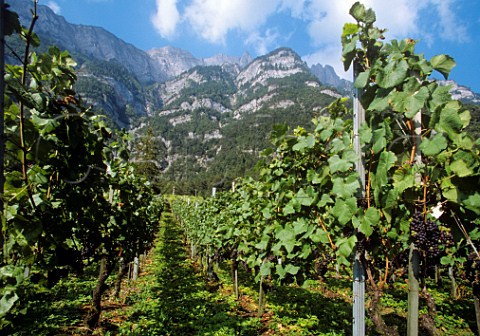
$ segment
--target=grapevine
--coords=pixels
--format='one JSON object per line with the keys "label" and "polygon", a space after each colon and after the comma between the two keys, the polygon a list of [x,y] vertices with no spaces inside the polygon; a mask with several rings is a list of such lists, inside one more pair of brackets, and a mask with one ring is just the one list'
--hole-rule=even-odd
{"label": "grapevine", "polygon": [[158,217],[162,204],[146,181],[137,177],[128,157],[128,138],[120,133],[117,137],[91,109],[87,107],[73,89],[76,79],[75,62],[67,52],[51,46],[46,53],[38,54],[29,47],[40,44],[33,28],[37,19],[35,1],[32,13],[32,23],[29,29],[21,28],[17,16],[11,15],[12,33],[20,34],[25,43],[25,56],[21,65],[6,64],[5,109],[6,153],[4,206],[0,258],[0,325],[11,325],[14,316],[29,306],[20,296],[31,281],[47,290],[70,272],[82,273],[88,263],[100,263],[99,284],[93,294],[93,310],[86,323],[92,328],[98,323],[101,307],[99,303],[105,287],[104,282],[122,257],[128,262],[151,246],[157,227]]}
{"label": "grapevine", "polygon": [[[293,278],[299,283],[318,266],[320,273],[324,272],[323,263],[317,259],[319,254],[335,256],[337,263],[349,265],[354,244],[358,242],[357,248],[365,252],[365,263],[370,293],[373,297],[369,310],[379,332],[396,334],[394,330],[385,324],[380,313],[380,297],[390,278],[390,273],[405,274],[402,270],[390,271],[392,267],[407,267],[399,263],[408,252],[410,242],[414,242],[428,260],[437,265],[453,250],[457,229],[450,211],[462,214],[466,221],[474,219],[480,212],[478,181],[480,162],[478,150],[472,139],[464,130],[468,123],[470,113],[449,95],[447,87],[441,86],[428,78],[436,70],[446,78],[456,62],[447,55],[438,55],[428,59],[414,51],[416,42],[411,39],[384,41],[386,30],[375,27],[375,12],[356,2],[349,11],[357,23],[346,23],[342,36],[344,65],[347,70],[354,62],[358,62],[358,75],[354,86],[363,92],[361,102],[366,112],[366,122],[361,126],[359,137],[365,155],[366,177],[366,199],[357,199],[360,186],[358,174],[353,169],[358,157],[352,148],[352,125],[342,99],[335,102],[326,110],[329,116],[313,119],[313,133],[299,127],[290,133],[280,127],[273,131],[272,143],[276,148],[270,151],[257,181],[245,180],[233,194],[240,204],[231,203],[219,211],[216,202],[214,212],[208,208],[211,202],[207,200],[196,211],[203,224],[190,222],[189,229],[200,229],[211,237],[204,242],[216,241],[216,246],[222,246],[223,234],[230,238],[238,225],[246,230],[238,245],[237,259],[245,261],[255,271],[257,282],[267,277],[280,281]],[[445,213],[438,221],[443,222],[441,226],[430,216],[440,203]],[[209,229],[221,226],[221,231]],[[421,124],[415,120],[421,115]],[[196,244],[204,244],[198,238]]]}

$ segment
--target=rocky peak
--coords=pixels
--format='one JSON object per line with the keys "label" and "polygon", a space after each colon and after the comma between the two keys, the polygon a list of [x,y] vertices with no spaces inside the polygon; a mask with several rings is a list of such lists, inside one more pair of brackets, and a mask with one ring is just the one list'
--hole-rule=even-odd
{"label": "rocky peak", "polygon": [[249,53],[245,51],[240,57],[234,56],[230,56],[222,54],[215,55],[211,57],[203,59],[203,65],[237,65],[241,67],[239,68],[243,68],[247,65],[253,60]]}
{"label": "rocky peak", "polygon": [[283,78],[297,73],[304,72],[308,73],[309,71],[304,61],[293,50],[286,48],[279,48],[268,54],[260,57],[251,62],[237,77],[237,84],[239,88],[247,84],[252,85],[260,84],[264,86],[269,78]]}
{"label": "rocky peak", "polygon": [[[49,7],[42,5],[38,5],[37,10],[39,17],[35,30],[42,41],[56,44],[59,48],[69,50],[71,53],[78,54],[91,58],[108,61],[113,60],[123,65],[138,77],[139,81],[146,82],[164,81],[165,77],[145,52],[125,42],[103,28],[68,23],[63,17],[54,13]],[[18,13],[21,21],[23,25],[28,26],[31,19],[31,15],[30,11],[32,7],[31,1],[25,0],[16,0],[10,3],[13,10]]]}
{"label": "rocky peak", "polygon": [[230,69],[241,69],[251,62],[252,60],[251,56],[246,52],[240,57],[221,54],[206,58],[197,58],[187,51],[170,46],[164,46],[166,47],[152,49],[147,52],[152,59],[168,77],[170,79],[175,77],[197,66],[221,66]]}
{"label": "rocky peak", "polygon": [[240,58],[240,60],[239,64],[241,67],[245,67],[250,63],[254,60],[253,59],[251,55],[246,51],[245,51]]}
{"label": "rocky peak", "polygon": [[451,87],[450,92],[453,99],[461,101],[465,103],[476,104],[480,104],[480,94],[473,92],[469,87],[459,85],[459,84],[452,80],[439,80],[437,84],[444,86],[448,85]]}
{"label": "rocky peak", "polygon": [[189,52],[181,49],[170,46],[164,46],[166,47],[157,48],[149,50],[147,53],[150,57],[157,65],[167,76],[168,78],[172,78],[179,75],[184,72],[198,65],[202,65],[202,61],[196,58]]}
{"label": "rocky peak", "polygon": [[334,87],[347,92],[352,90],[353,86],[352,82],[340,78],[336,73],[333,67],[329,65],[322,65],[317,63],[311,66],[310,69],[313,75],[317,77],[320,82],[325,85]]}

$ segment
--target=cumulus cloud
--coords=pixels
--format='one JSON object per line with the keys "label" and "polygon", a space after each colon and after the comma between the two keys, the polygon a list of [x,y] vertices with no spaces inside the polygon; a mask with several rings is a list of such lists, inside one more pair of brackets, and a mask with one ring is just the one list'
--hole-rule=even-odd
{"label": "cumulus cloud", "polygon": [[440,34],[442,38],[448,41],[453,41],[466,42],[470,40],[466,26],[461,23],[454,13],[452,9],[454,5],[454,1],[450,0],[431,0],[435,6],[438,13],[440,28]]}
{"label": "cumulus cloud", "polygon": [[279,8],[280,11],[285,11],[290,12],[292,17],[297,18],[301,18],[304,16],[304,12],[306,1],[307,0],[281,0],[281,2]]}
{"label": "cumulus cloud", "polygon": [[54,1],[50,1],[46,3],[46,7],[47,6],[56,14],[60,14],[61,10],[59,4]]}
{"label": "cumulus cloud", "polygon": [[197,32],[206,40],[212,43],[224,43],[227,35],[231,31],[237,30],[249,33],[254,31],[266,22],[268,16],[275,12],[277,5],[277,0],[230,0],[226,1],[210,0],[193,0],[185,9],[185,19],[192,27]]}
{"label": "cumulus cloud", "polygon": [[[351,72],[345,73],[341,59],[341,43],[340,38],[342,31],[344,22],[354,22],[354,20],[349,14],[349,10],[356,0],[336,1],[313,0],[305,6],[303,16],[307,22],[307,32],[316,51],[308,55],[304,55],[305,61],[310,65],[318,63],[332,65],[339,76],[346,79],[352,79]],[[398,36],[404,37],[419,30],[416,23],[420,3],[426,0],[416,0],[416,5],[412,4],[413,0],[397,0],[395,3],[395,9],[393,12],[391,3],[381,0],[365,0],[361,2],[367,7],[372,8],[376,11],[377,20],[376,25],[382,28],[387,27],[391,38]]]}
{"label": "cumulus cloud", "polygon": [[178,22],[179,24],[180,16],[177,6],[177,0],[156,0],[156,6],[157,4],[156,12],[151,18],[152,23],[157,31],[162,37],[166,38],[170,38],[174,36]]}
{"label": "cumulus cloud", "polygon": [[267,29],[264,35],[262,35],[258,32],[253,32],[249,35],[245,41],[245,45],[252,45],[255,51],[258,55],[263,55],[278,47],[277,41],[281,38],[281,35],[277,29]]}
{"label": "cumulus cloud", "polygon": [[[362,2],[366,7],[373,8],[377,17],[376,26],[388,29],[386,36],[391,39],[409,37],[422,40],[430,44],[439,39],[450,40],[456,40],[460,42],[468,40],[467,30],[452,10],[455,0],[396,0],[394,11],[390,2],[382,0],[363,0]],[[352,79],[351,73],[345,73],[341,61],[341,50],[340,37],[342,29],[344,23],[355,21],[347,12],[356,0],[336,1],[313,0],[310,4],[306,5],[304,16],[308,22],[308,33],[314,46],[317,51],[303,57],[310,64],[320,63],[332,65],[342,78]]]}
{"label": "cumulus cloud", "polygon": [[[356,0],[336,1],[313,0],[305,9],[308,25],[308,32],[314,44],[319,46],[332,43],[339,43],[343,24],[346,22],[353,22],[354,20],[349,14],[349,9]],[[388,32],[391,37],[404,36],[418,32],[418,28],[417,24],[419,11],[425,6],[429,0],[397,0],[395,3],[395,10],[392,10],[392,4],[383,0],[363,0],[364,6],[375,9],[377,20],[376,25],[380,27],[388,27]]]}
{"label": "cumulus cloud", "polygon": [[[341,46],[340,39],[343,23],[355,21],[348,13],[351,6],[357,0],[343,0],[339,1],[325,0],[157,0],[157,10],[151,21],[161,36],[169,38],[174,36],[176,30],[181,24],[190,27],[192,31],[210,44],[226,44],[228,35],[233,32],[245,39],[241,43],[252,48],[259,54],[265,54],[289,39],[281,22],[275,20],[277,14],[281,13],[285,17],[291,17],[299,22],[299,26],[309,38],[308,44],[313,51],[303,58],[310,64],[319,63],[332,65],[340,76],[351,79],[350,74],[344,73],[341,61]],[[373,8],[377,16],[376,26],[388,29],[387,38],[403,38],[408,37],[434,43],[439,39],[462,41],[468,40],[467,30],[454,13],[454,5],[459,0],[396,0],[393,6],[391,1],[379,0],[361,0],[366,7]],[[177,5],[181,2],[182,6]]]}

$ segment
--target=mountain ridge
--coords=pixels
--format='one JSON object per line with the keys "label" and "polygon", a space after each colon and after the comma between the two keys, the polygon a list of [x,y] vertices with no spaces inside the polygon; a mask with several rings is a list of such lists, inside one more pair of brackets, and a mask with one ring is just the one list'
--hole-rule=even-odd
{"label": "mountain ridge", "polygon": [[[39,4],[37,7],[39,18],[36,28],[39,35],[45,37],[48,42],[55,42],[55,44],[72,52],[77,52],[87,57],[93,57],[102,60],[116,60],[132,72],[141,83],[163,82],[176,76],[187,70],[200,65],[218,65],[229,64],[244,67],[254,59],[246,52],[240,56],[234,56],[218,54],[205,58],[197,58],[188,51],[172,46],[164,46],[145,51],[138,48],[132,44],[124,41],[105,29],[101,27],[70,23],[62,16],[54,13],[48,6]],[[323,84],[331,86],[346,94],[351,94],[353,87],[351,81],[340,78],[330,65],[322,65],[317,63],[309,66],[310,70]],[[455,82],[452,92],[455,97],[468,103],[480,104],[480,94],[473,91],[467,87]],[[22,22],[26,25],[32,17],[29,11],[32,2],[28,0],[16,0],[10,3],[11,8],[19,14]],[[188,55],[185,60],[186,64],[175,64],[171,57],[166,59],[159,57],[158,51],[164,49],[176,50],[178,55]]]}
{"label": "mountain ridge", "polygon": [[[279,48],[253,59],[247,52],[240,56],[216,55],[205,58],[197,58],[188,51],[171,46],[166,46],[143,51],[123,41],[102,28],[80,25],[72,25],[46,7],[39,5],[38,34],[42,42],[55,44],[70,51],[78,63],[76,91],[88,105],[94,105],[97,112],[108,116],[114,128],[128,128],[138,143],[148,133],[156,143],[158,162],[157,167],[161,167],[161,185],[170,186],[173,180],[179,191],[192,194],[197,190],[207,190],[212,181],[225,180],[226,185],[237,177],[251,172],[262,151],[270,145],[268,136],[276,124],[309,128],[311,119],[324,112],[324,107],[337,98],[352,95],[353,87],[351,82],[340,78],[331,66],[318,64],[310,66],[293,50],[285,47]],[[480,101],[480,97],[466,88],[453,82],[445,82],[462,99],[467,99],[471,102]],[[24,25],[29,18],[27,5],[22,9]],[[134,160],[140,162],[142,153],[134,152]],[[29,1],[19,0],[13,10]],[[84,32],[87,36],[78,44]]]}
{"label": "mountain ridge", "polygon": [[[82,54],[87,57],[91,57],[103,60],[116,60],[134,73],[141,83],[161,82],[178,75],[182,72],[198,65],[212,65],[237,64],[242,68],[254,59],[246,52],[239,56],[234,56],[218,54],[205,58],[197,58],[188,51],[172,46],[165,46],[151,49],[147,51],[142,50],[124,41],[105,29],[101,27],[70,23],[62,16],[54,13],[48,6],[38,4],[37,8],[39,19],[36,25],[36,31],[42,40],[46,40],[72,52]],[[31,14],[29,10],[31,4],[29,0],[17,0],[10,4],[11,8],[18,13],[23,24],[27,25],[31,19]],[[161,57],[164,50],[175,50],[174,56],[183,56],[179,59],[185,59],[185,64],[178,64],[178,58],[175,66],[171,65],[174,61],[170,58],[165,59]],[[326,81],[325,84],[333,86],[336,81],[340,80],[336,74],[333,82]]]}

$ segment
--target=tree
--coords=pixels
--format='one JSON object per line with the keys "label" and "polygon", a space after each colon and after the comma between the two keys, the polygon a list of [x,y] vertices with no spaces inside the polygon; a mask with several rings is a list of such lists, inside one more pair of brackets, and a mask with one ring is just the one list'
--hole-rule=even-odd
{"label": "tree", "polygon": [[134,162],[138,175],[144,177],[153,185],[159,185],[159,176],[165,168],[166,163],[165,162],[167,151],[164,144],[160,142],[158,138],[154,137],[153,129],[148,126],[144,134],[140,135],[133,144]]}

